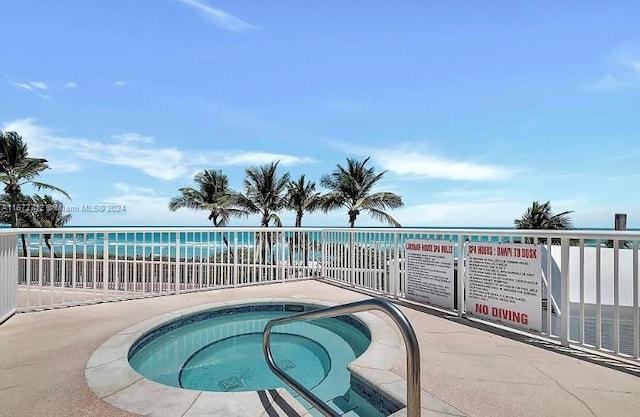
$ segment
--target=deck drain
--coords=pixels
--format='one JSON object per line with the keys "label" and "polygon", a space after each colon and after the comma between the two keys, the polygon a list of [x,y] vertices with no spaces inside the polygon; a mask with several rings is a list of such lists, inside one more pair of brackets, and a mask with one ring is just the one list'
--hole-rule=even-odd
{"label": "deck drain", "polygon": [[239,388],[241,388],[243,385],[242,381],[239,378],[235,377],[231,377],[226,379],[218,381],[218,386],[224,391],[230,391]]}

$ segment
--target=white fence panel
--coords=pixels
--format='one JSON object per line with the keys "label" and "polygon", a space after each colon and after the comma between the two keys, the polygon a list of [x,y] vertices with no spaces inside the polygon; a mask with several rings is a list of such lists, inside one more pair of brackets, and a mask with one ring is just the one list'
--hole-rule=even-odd
{"label": "white fence panel", "polygon": [[4,234],[0,236],[0,323],[6,320],[16,311],[17,305],[17,292],[18,272],[17,253],[16,236],[13,234]]}

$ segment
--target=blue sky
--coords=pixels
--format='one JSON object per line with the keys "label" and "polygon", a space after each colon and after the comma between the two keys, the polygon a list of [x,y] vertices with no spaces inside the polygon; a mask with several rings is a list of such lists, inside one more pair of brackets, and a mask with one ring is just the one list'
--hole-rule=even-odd
{"label": "blue sky", "polygon": [[[535,200],[550,201],[555,211],[572,210],[576,227],[611,227],[615,212],[629,213],[628,227],[640,227],[640,135],[640,2],[470,1],[329,1],[99,0],[24,1],[2,2],[3,34],[0,38],[0,130],[17,130],[29,145],[31,155],[49,159],[51,168],[41,179],[65,188],[73,198],[69,205],[123,203],[127,213],[76,213],[72,225],[207,225],[206,214],[186,211],[168,212],[167,203],[180,186],[191,185],[194,173],[204,168],[224,170],[234,188],[240,189],[246,167],[280,160],[281,169],[316,180],[347,158],[370,158],[375,168],[388,171],[379,188],[401,194],[406,206],[392,213],[405,226],[509,226]],[[302,223],[309,226],[347,226],[346,212],[308,214]],[[358,226],[378,225],[363,215],[356,221]],[[258,225],[258,218],[251,217],[233,225]],[[293,225],[293,214],[284,213],[284,225]]]}

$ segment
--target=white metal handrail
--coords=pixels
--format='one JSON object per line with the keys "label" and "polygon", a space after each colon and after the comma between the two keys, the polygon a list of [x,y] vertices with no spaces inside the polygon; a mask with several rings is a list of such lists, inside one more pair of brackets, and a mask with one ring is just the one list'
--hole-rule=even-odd
{"label": "white metal handrail", "polygon": [[394,322],[400,330],[404,340],[407,353],[407,417],[419,417],[421,412],[420,365],[420,357],[419,346],[416,335],[410,322],[397,306],[386,300],[380,299],[368,299],[365,300],[306,312],[290,316],[270,320],[266,325],[263,335],[263,349],[268,366],[272,371],[325,416],[336,417],[340,415],[333,410],[324,402],[278,367],[273,358],[270,343],[271,329],[275,326],[292,322],[334,317],[363,311],[376,310],[386,313]]}

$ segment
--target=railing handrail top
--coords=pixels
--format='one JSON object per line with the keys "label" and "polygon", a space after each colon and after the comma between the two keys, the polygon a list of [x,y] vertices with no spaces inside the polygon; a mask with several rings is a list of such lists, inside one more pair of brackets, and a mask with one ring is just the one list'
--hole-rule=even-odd
{"label": "railing handrail top", "polygon": [[6,228],[0,229],[0,235],[9,234],[28,234],[103,233],[211,233],[230,232],[234,233],[245,232],[329,232],[352,233],[373,233],[390,234],[394,233],[411,234],[437,234],[470,236],[485,235],[508,237],[536,237],[598,239],[640,239],[640,231],[594,230],[582,230],[578,229],[564,230],[512,229],[490,229],[474,228],[456,229],[423,227],[419,228],[344,228],[322,227],[261,227],[257,226],[227,227],[201,226],[188,227],[172,226],[159,226],[155,227],[145,226],[140,227],[110,226],[102,227],[74,227],[52,228]]}
{"label": "railing handrail top", "polygon": [[291,227],[225,227],[203,226],[186,227],[174,226],[161,226],[153,227],[145,226],[139,227],[135,226],[131,227],[121,226],[105,226],[101,227],[74,227],[52,228],[6,228],[0,229],[0,234],[42,234],[91,233],[185,233],[201,232],[214,233],[227,232],[286,231],[293,231],[320,232],[325,229],[306,227],[301,228]]}
{"label": "railing handrail top", "polygon": [[458,235],[481,235],[525,237],[574,237],[589,238],[592,236],[595,238],[601,238],[612,235],[633,238],[640,238],[640,231],[598,230],[571,229],[567,230],[533,229],[501,229],[467,228],[462,229],[454,228],[439,228],[423,227],[415,228],[411,227],[395,228],[333,228],[329,227],[320,229],[326,232],[355,232],[378,233],[402,233],[406,234],[415,233],[420,233]]}

